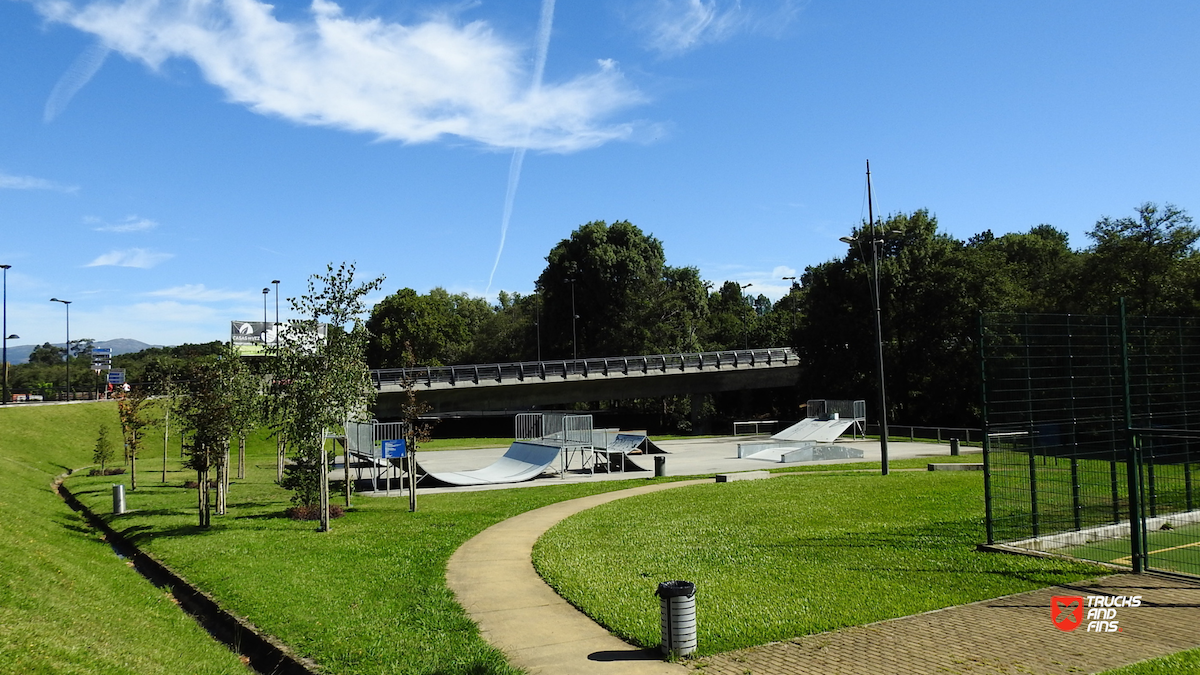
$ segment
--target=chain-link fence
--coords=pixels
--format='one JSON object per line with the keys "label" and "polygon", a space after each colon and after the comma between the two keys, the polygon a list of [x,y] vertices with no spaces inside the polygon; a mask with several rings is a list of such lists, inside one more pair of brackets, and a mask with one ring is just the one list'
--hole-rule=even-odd
{"label": "chain-link fence", "polygon": [[985,485],[989,542],[1061,553],[1135,568],[1200,574],[1200,492],[1195,485],[1194,464],[1200,460],[1200,324],[1190,319],[1146,317],[990,314],[981,318],[985,429]]}

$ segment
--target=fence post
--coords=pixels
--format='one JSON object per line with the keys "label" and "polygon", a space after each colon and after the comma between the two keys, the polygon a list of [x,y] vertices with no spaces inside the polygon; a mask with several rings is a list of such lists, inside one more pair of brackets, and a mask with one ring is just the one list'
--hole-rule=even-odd
{"label": "fence post", "polygon": [[1121,365],[1122,371],[1126,444],[1127,484],[1129,511],[1131,557],[1133,572],[1139,574],[1145,571],[1145,550],[1143,536],[1144,521],[1142,512],[1141,497],[1140,454],[1138,450],[1138,441],[1133,431],[1127,323],[1125,299],[1121,297],[1120,301]]}
{"label": "fence post", "polygon": [[1075,530],[1078,531],[1082,529],[1082,517],[1081,494],[1080,496],[1081,487],[1079,478],[1078,459],[1073,456],[1070,461],[1073,513]]}

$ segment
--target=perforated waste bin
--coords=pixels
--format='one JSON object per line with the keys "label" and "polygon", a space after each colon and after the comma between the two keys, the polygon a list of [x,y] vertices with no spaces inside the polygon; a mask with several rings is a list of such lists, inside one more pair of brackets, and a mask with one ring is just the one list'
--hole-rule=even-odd
{"label": "perforated waste bin", "polygon": [[688,655],[695,651],[697,644],[695,598],[696,588],[693,582],[674,580],[660,583],[655,594],[660,598],[661,620],[661,649],[664,654],[673,653],[680,656]]}
{"label": "perforated waste bin", "polygon": [[666,475],[666,471],[665,467],[666,461],[666,457],[661,455],[656,455],[654,458],[654,469],[656,477],[662,477]]}
{"label": "perforated waste bin", "polygon": [[125,493],[123,484],[113,484],[112,489],[113,515],[119,515],[124,514],[126,510]]}

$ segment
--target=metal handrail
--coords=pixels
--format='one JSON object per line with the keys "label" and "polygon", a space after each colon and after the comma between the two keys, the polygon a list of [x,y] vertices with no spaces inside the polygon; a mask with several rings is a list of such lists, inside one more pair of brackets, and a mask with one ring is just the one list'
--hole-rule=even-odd
{"label": "metal handrail", "polygon": [[631,372],[648,375],[653,372],[665,374],[672,370],[685,372],[689,369],[699,370],[729,366],[736,368],[759,368],[793,364],[798,360],[792,348],[766,348],[758,349],[680,354],[681,353],[622,357],[587,358],[576,360],[539,361],[510,363],[457,365],[453,366],[377,369],[371,371],[371,376],[377,388],[411,381],[427,387],[443,383],[455,386],[461,383],[477,384],[487,379],[500,383],[507,381],[523,381],[527,379],[547,380],[553,378],[565,379],[571,376],[594,378],[625,377]]}

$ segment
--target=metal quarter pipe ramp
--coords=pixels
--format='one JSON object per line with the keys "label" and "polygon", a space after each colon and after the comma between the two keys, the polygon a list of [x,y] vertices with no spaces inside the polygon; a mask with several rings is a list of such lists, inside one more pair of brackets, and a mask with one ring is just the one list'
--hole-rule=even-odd
{"label": "metal quarter pipe ramp", "polygon": [[468,486],[525,482],[539,476],[552,466],[558,458],[561,448],[556,445],[548,445],[523,441],[513,443],[505,454],[490,466],[476,470],[453,472],[432,473],[424,470],[418,462],[416,469],[418,486],[424,487],[437,486]]}

